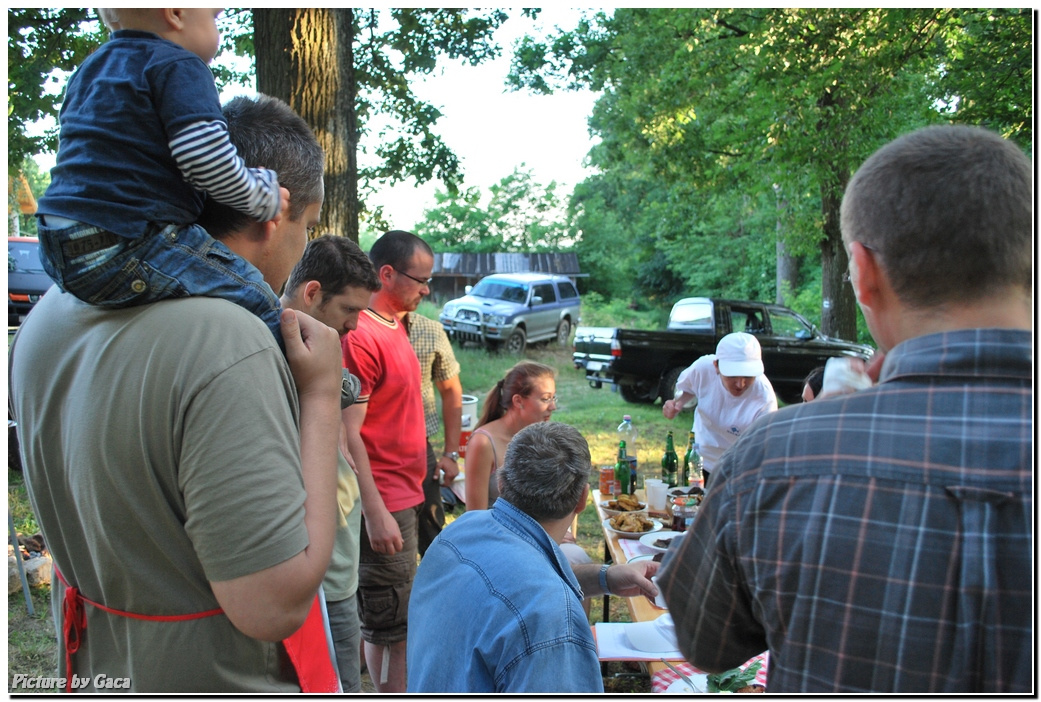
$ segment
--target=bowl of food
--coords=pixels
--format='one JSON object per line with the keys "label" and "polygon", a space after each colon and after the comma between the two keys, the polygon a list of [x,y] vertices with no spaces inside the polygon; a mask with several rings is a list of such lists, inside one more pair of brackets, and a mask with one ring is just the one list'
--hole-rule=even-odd
{"label": "bowl of food", "polygon": [[606,532],[611,533],[621,538],[637,539],[644,535],[662,530],[663,526],[659,520],[649,518],[643,513],[636,512],[617,515],[604,520],[602,524]]}
{"label": "bowl of food", "polygon": [[643,512],[647,512],[647,503],[639,501],[634,495],[623,494],[611,499],[601,500],[599,504],[604,513],[610,516],[616,516],[620,514]]}

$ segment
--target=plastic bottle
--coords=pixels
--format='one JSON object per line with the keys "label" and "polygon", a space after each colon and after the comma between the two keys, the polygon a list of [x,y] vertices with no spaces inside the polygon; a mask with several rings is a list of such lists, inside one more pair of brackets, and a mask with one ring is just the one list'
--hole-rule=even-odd
{"label": "plastic bottle", "polygon": [[635,492],[636,488],[636,479],[638,470],[637,443],[638,434],[632,423],[630,414],[623,415],[623,421],[618,427],[618,440],[625,442],[627,453],[627,457],[630,463],[630,479],[627,492],[631,494]]}
{"label": "plastic bottle", "polygon": [[690,485],[704,488],[704,462],[699,450],[699,446],[696,442],[691,445],[690,460]]}

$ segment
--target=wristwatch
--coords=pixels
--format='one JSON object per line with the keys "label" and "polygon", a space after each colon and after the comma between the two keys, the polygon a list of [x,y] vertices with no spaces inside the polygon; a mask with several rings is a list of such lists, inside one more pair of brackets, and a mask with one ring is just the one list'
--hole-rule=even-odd
{"label": "wristwatch", "polygon": [[453,451],[451,452],[443,452],[442,456],[447,457],[456,462],[458,462],[459,456],[459,451]]}

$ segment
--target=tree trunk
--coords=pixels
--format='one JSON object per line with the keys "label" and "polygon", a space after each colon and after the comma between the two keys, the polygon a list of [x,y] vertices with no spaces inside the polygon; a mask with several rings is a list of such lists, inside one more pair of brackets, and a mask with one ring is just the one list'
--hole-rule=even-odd
{"label": "tree trunk", "polygon": [[787,296],[799,288],[799,276],[800,258],[787,252],[785,245],[779,237],[776,243],[776,303],[781,305],[790,306]]}
{"label": "tree trunk", "polygon": [[775,303],[782,305],[787,305],[786,296],[793,291],[798,289],[799,277],[800,258],[789,254],[782,239],[782,233],[784,229],[782,215],[787,206],[787,202],[780,194],[780,187],[775,185],[777,217],[776,222],[776,284]]}
{"label": "tree trunk", "polygon": [[353,11],[349,9],[311,8],[253,9],[257,84],[258,91],[284,100],[310,125],[326,155],[325,172],[325,200],[317,234],[327,233],[345,236],[357,242],[359,237],[357,163],[357,131],[354,107],[356,90],[353,63]]}
{"label": "tree trunk", "polygon": [[820,244],[822,268],[822,292],[821,331],[826,335],[853,341],[857,339],[856,318],[856,302],[851,285],[842,281],[848,269],[848,258],[842,242],[839,221],[841,198],[849,177],[841,177],[830,183],[821,183],[824,238]]}
{"label": "tree trunk", "polygon": [[[840,210],[841,200],[850,177],[849,173],[830,162],[819,169],[823,220],[823,238],[820,245],[822,269],[822,296],[821,331],[826,335],[852,341],[857,339],[855,299],[851,285],[842,281],[848,269],[848,258],[841,239],[840,220]],[[822,138],[835,142],[836,128],[829,122],[844,112],[844,101],[830,89],[826,89],[818,101],[819,117],[817,128]],[[836,152],[848,149],[848,143],[835,143],[832,147]]]}

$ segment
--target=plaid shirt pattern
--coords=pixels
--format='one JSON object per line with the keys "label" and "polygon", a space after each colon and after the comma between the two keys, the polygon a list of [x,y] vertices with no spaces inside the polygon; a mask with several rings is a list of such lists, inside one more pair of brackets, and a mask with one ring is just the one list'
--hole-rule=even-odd
{"label": "plaid shirt pattern", "polygon": [[440,323],[416,313],[410,313],[405,316],[409,339],[420,363],[421,375],[421,392],[423,401],[427,438],[439,434],[440,426],[434,383],[448,380],[460,374],[460,366],[456,359],[449,339]]}
{"label": "plaid shirt pattern", "polygon": [[1033,677],[1032,349],[1030,332],[1014,330],[968,330],[917,337],[898,346],[886,358],[879,386],[850,395],[787,408],[763,418],[724,456],[691,532],[667,558],[660,579],[683,651],[695,666],[712,672],[731,668],[767,649],[770,653],[769,692],[1031,692]]}

